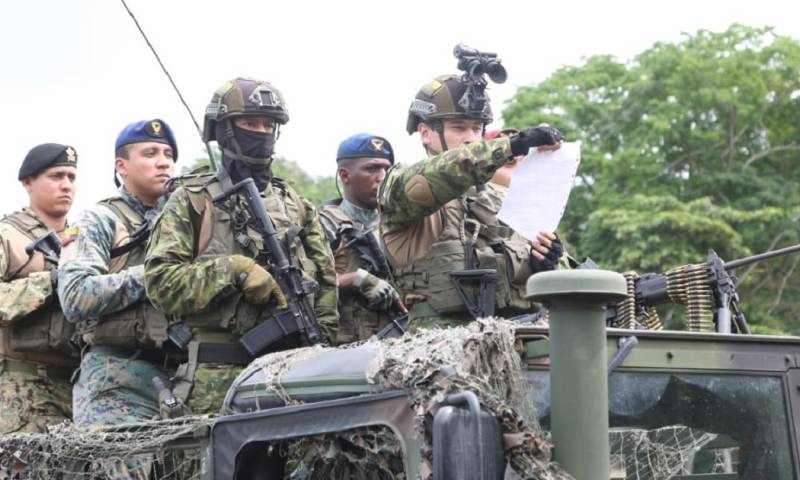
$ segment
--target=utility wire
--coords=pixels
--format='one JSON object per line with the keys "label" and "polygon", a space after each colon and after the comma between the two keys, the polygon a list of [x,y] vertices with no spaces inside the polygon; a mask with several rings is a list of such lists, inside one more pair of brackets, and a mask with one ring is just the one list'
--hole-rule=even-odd
{"label": "utility wire", "polygon": [[[203,135],[202,130],[175,82],[139,23],[136,17],[127,4],[125,0],[120,0],[123,6],[133,21],[136,27],[157,61],[163,72],[168,79],[182,104],[188,113],[198,133],[203,141]],[[211,166],[213,170],[216,170],[216,165],[214,157],[208,143],[204,142],[208,153]]]}

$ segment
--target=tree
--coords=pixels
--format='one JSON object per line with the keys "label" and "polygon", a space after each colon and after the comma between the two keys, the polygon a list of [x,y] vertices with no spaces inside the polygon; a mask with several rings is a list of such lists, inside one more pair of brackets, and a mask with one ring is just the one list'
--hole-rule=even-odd
{"label": "tree", "polygon": [[[702,262],[711,247],[726,259],[800,242],[798,207],[800,200],[800,170],[795,168],[800,158],[800,41],[776,35],[772,29],[734,25],[722,33],[701,30],[677,43],[658,43],[626,63],[609,56],[591,56],[580,65],[563,67],[541,83],[520,88],[502,113],[506,125],[520,128],[546,122],[561,128],[567,138],[583,141],[579,180],[560,228],[581,256],[589,256],[606,268],[660,272],[681,264]],[[743,273],[740,291],[748,318],[757,325],[800,333],[800,323],[794,320],[800,312],[800,279],[793,275],[800,260],[800,254],[765,263]]]}

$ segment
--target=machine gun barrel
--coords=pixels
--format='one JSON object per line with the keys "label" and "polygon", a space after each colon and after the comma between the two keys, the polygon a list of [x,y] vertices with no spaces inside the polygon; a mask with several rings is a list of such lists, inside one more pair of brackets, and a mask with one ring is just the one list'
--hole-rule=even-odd
{"label": "machine gun barrel", "polygon": [[800,251],[800,244],[770,251],[744,258],[731,261],[724,263],[724,269],[729,270],[734,269],[764,260]]}

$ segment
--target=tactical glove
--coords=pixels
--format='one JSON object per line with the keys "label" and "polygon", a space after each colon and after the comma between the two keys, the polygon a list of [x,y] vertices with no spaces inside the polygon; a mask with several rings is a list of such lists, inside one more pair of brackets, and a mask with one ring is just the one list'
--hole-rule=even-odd
{"label": "tactical glove", "polygon": [[353,284],[364,298],[368,307],[380,311],[389,309],[395,304],[400,304],[400,297],[397,291],[389,282],[378,277],[360,268],[353,279]]}
{"label": "tactical glove", "polygon": [[556,129],[546,124],[543,124],[534,128],[526,129],[515,134],[510,137],[511,148],[513,156],[526,155],[531,148],[549,145],[554,145],[560,141],[564,140],[563,135]]}
{"label": "tactical glove", "polygon": [[564,252],[562,242],[556,237],[549,248],[549,250],[544,259],[540,260],[531,255],[529,258],[531,268],[534,273],[545,271],[553,270],[558,266],[560,259]]}
{"label": "tactical glove", "polygon": [[234,282],[243,292],[246,301],[253,304],[265,304],[274,298],[276,302],[277,308],[285,308],[288,306],[286,298],[271,274],[252,259],[241,255],[232,255],[233,264]]}

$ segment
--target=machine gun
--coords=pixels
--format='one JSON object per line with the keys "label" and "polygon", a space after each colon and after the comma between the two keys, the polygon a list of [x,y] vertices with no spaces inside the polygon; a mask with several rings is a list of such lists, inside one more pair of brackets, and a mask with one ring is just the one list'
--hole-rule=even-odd
{"label": "machine gun", "polygon": [[273,344],[291,335],[297,335],[302,345],[307,346],[321,343],[323,339],[313,308],[308,298],[309,294],[314,293],[316,287],[310,282],[303,282],[300,270],[291,264],[269,216],[262,202],[261,197],[252,178],[247,178],[213,198],[214,203],[221,202],[233,196],[238,196],[244,200],[251,217],[249,224],[261,235],[263,242],[263,249],[255,260],[260,264],[265,266],[275,279],[287,299],[288,308],[267,313],[266,318],[244,334],[239,341],[249,354],[255,356],[264,352]]}
{"label": "machine gun", "polygon": [[462,44],[457,44],[452,52],[458,60],[457,68],[465,72],[462,77],[462,81],[467,85],[467,91],[465,96],[458,100],[459,105],[467,111],[472,112],[482,112],[486,107],[487,100],[485,89],[488,83],[484,75],[488,76],[493,82],[500,84],[507,80],[507,73],[496,53],[479,51]]}
{"label": "machine gun", "polygon": [[632,297],[616,306],[616,311],[610,308],[609,324],[616,326],[625,325],[632,326],[634,318],[650,315],[649,311],[654,306],[667,303],[687,304],[690,330],[705,331],[713,329],[710,324],[712,320],[718,333],[731,333],[733,325],[739,333],[749,334],[750,330],[745,317],[739,306],[739,297],[736,290],[737,278],[729,273],[734,269],[768,259],[800,251],[800,244],[728,262],[724,262],[713,250],[709,251],[706,263],[685,265],[662,274],[648,273],[636,278],[629,277],[629,286],[632,279]]}

